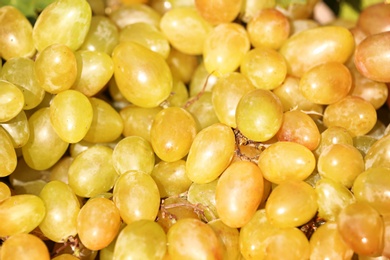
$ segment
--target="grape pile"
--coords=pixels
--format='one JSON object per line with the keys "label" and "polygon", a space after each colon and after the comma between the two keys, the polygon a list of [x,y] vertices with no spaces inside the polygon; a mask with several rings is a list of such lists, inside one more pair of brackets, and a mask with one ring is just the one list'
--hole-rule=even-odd
{"label": "grape pile", "polygon": [[368,6],[352,21],[336,17],[325,24],[316,19],[315,8],[322,3],[318,0],[297,1],[215,0],[49,0],[33,21],[16,6],[0,6],[0,193],[0,259],[110,260],[135,259],[225,259],[229,260],[252,259],[357,259],[390,259],[390,128],[389,124],[390,54],[390,5],[382,2]]}

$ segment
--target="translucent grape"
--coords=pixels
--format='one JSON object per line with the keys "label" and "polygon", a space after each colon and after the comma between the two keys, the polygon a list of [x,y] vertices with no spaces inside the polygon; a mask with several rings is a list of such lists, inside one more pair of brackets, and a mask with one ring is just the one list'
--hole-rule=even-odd
{"label": "translucent grape", "polygon": [[189,89],[189,96],[192,97],[204,91],[204,92],[208,92],[212,90],[218,78],[216,74],[210,73],[207,71],[203,62],[201,62],[197,67],[195,70],[190,82]]}
{"label": "translucent grape", "polygon": [[50,260],[50,254],[47,246],[41,239],[34,235],[30,234],[17,234],[10,237],[3,243],[1,248],[0,255],[1,259],[16,260],[24,260],[33,259]]}
{"label": "translucent grape", "polygon": [[123,29],[128,25],[141,22],[151,24],[158,27],[161,19],[161,15],[155,10],[146,4],[135,3],[130,5],[123,5],[117,8],[109,14],[109,18],[114,22],[119,29]]}
{"label": "translucent grape", "polygon": [[187,86],[185,85],[183,81],[179,80],[177,76],[173,76],[173,85],[171,94],[167,99],[167,103],[172,107],[183,107],[188,99],[189,95]]}
{"label": "translucent grape", "polygon": [[223,0],[215,1],[199,0],[195,0],[195,6],[197,10],[205,20],[214,25],[216,24],[227,23],[232,22],[238,15],[241,9],[242,3],[245,2],[241,0],[235,1],[237,0]]}
{"label": "translucent grape", "polygon": [[373,144],[372,145],[367,152],[364,158],[365,164],[365,168],[366,170],[374,167],[390,167],[390,162],[389,158],[390,154],[389,152],[390,146],[389,147],[390,141],[390,135],[387,135],[381,138]]}
{"label": "translucent grape", "polygon": [[0,123],[8,121],[14,118],[21,112],[24,107],[24,97],[22,91],[17,87],[13,84],[9,82],[4,80],[0,80],[0,93],[1,97],[0,104]]}
{"label": "translucent grape", "polygon": [[218,179],[211,182],[199,184],[197,183],[192,183],[188,190],[187,198],[189,202],[193,204],[200,205],[199,204],[204,206],[204,210],[205,216],[207,220],[213,220],[219,217],[216,208],[216,190]]}
{"label": "translucent grape", "polygon": [[68,184],[68,174],[69,168],[72,163],[74,159],[73,157],[69,156],[63,156],[50,170],[50,175],[49,177],[50,181],[56,180],[61,181],[67,184]]}
{"label": "translucent grape", "polygon": [[256,16],[259,11],[265,9],[269,8],[273,8],[276,6],[276,2],[274,0],[268,1],[270,0],[265,1],[251,0],[247,0],[243,2],[241,9],[240,16],[239,14],[240,20],[241,20],[246,23],[247,23]]}
{"label": "translucent grape", "polygon": [[370,5],[363,9],[359,14],[357,22],[357,26],[368,35],[375,34],[383,32],[390,30],[390,20],[389,18],[390,10],[389,6],[384,3],[377,2]]}
{"label": "translucent grape", "polygon": [[239,247],[239,230],[236,228],[232,228],[223,223],[220,219],[216,219],[218,220],[214,220],[207,223],[214,231],[217,235],[222,241],[225,249],[224,259],[231,260],[239,259],[240,255],[241,255]]}
{"label": "translucent grape", "polygon": [[175,75],[186,84],[190,82],[195,71],[199,64],[199,62],[196,56],[183,53],[174,48],[171,48],[169,54],[169,55],[166,60],[170,68],[173,75]]}
{"label": "translucent grape", "polygon": [[333,144],[339,143],[341,144],[345,144],[354,145],[353,139],[351,135],[345,128],[337,126],[331,126],[323,131],[321,134],[321,139],[320,144],[315,151],[315,155],[318,157],[323,150],[327,147]]}
{"label": "translucent grape", "polygon": [[11,191],[7,184],[3,183],[5,182],[0,182],[0,202],[4,201],[4,200],[9,198],[10,196],[11,198]]}
{"label": "translucent grape", "polygon": [[194,118],[197,124],[197,129],[199,131],[216,123],[220,123],[216,114],[214,107],[212,103],[212,92],[204,92],[198,100],[195,96],[195,99],[189,98],[184,106],[185,106],[187,111],[189,111]]}

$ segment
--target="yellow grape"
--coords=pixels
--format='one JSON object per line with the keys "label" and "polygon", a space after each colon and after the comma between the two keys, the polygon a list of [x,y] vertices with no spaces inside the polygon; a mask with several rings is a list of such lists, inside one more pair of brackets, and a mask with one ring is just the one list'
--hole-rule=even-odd
{"label": "yellow grape", "polygon": [[[168,108],[161,110],[155,117],[152,125],[150,134],[152,147],[157,156],[164,161],[171,162],[179,160],[188,154],[190,148],[197,133],[197,125],[192,115],[183,108],[175,107],[168,107]],[[172,133],[176,133],[173,136]]]}
{"label": "yellow grape", "polygon": [[211,92],[215,84],[218,79],[217,75],[212,73],[208,73],[208,72],[205,67],[204,62],[201,62],[196,68],[190,82],[189,89],[189,96],[192,97],[197,95],[202,92]]}
{"label": "yellow grape", "polygon": [[106,247],[114,240],[118,233],[121,225],[121,220],[119,211],[111,200],[104,198],[94,198],[89,200],[84,204],[79,213],[77,219],[77,231],[80,239],[84,246],[91,250],[99,250]]}
{"label": "yellow grape", "polygon": [[5,5],[0,8],[0,23],[2,26],[2,30],[0,34],[0,55],[3,59],[8,60],[15,57],[32,57],[36,52],[32,36],[32,26],[28,19],[16,8],[10,5]]}
{"label": "yellow grape", "polygon": [[205,223],[197,219],[189,218],[185,218],[177,221],[169,230],[167,234],[168,252],[171,260],[175,260],[186,259],[190,260],[205,259],[222,259],[223,253],[223,247],[221,242],[211,227]]}
{"label": "yellow grape", "polygon": [[354,145],[353,139],[351,135],[345,128],[337,126],[330,126],[321,133],[321,139],[320,144],[315,151],[316,156],[318,157],[321,152],[327,147],[333,144],[339,143],[340,144],[345,144]]}
{"label": "yellow grape", "polygon": [[195,0],[195,6],[197,10],[204,19],[213,25],[232,22],[238,15],[241,9],[241,7],[244,1],[240,0],[218,0],[214,1],[200,0]]}
{"label": "yellow grape", "polygon": [[353,137],[353,144],[362,154],[364,156],[366,155],[368,151],[371,147],[378,139],[371,136],[365,135],[361,136],[359,136]]}
{"label": "yellow grape", "polygon": [[240,255],[241,255],[239,247],[239,229],[230,227],[223,223],[220,219],[216,219],[208,222],[207,223],[214,231],[220,239],[221,239],[224,246],[224,258],[222,259],[230,260],[234,260],[239,259]]}
{"label": "yellow grape", "polygon": [[0,252],[0,258],[10,260],[27,260],[31,259],[50,260],[50,255],[49,250],[45,243],[41,239],[34,235],[30,234],[17,234],[8,238],[2,245]]}
{"label": "yellow grape", "polygon": [[121,31],[124,28],[128,25],[141,22],[151,24],[158,27],[161,19],[161,15],[155,10],[149,6],[144,4],[135,3],[130,5],[123,5],[117,8],[113,11],[108,16],[116,25]]}
{"label": "yellow grape", "polygon": [[56,180],[61,181],[67,184],[68,184],[68,174],[69,168],[72,163],[74,159],[73,157],[69,156],[63,156],[50,170],[50,174],[49,178],[51,182],[52,181]]}
{"label": "yellow grape", "polygon": [[2,98],[0,101],[0,123],[8,121],[14,118],[21,112],[24,107],[24,97],[22,91],[18,87],[13,84],[9,82],[4,80],[0,80],[0,95]]}
{"label": "yellow grape", "polygon": [[[351,73],[345,65],[339,62],[325,62],[308,69],[301,77],[299,85],[300,90],[305,98],[314,103],[328,105],[336,102],[348,95],[352,85],[352,78]],[[334,75],[330,78],[328,75]]]}
{"label": "yellow grape", "polygon": [[113,75],[114,71],[114,65],[113,60],[110,55],[104,52],[98,51],[82,50],[78,50],[75,54],[77,61],[77,77],[71,89],[77,90],[89,97],[93,96],[100,92],[106,85]]}
{"label": "yellow grape", "polygon": [[111,148],[101,145],[96,145],[89,148],[78,155],[74,159],[68,170],[68,179],[69,185],[78,196],[83,197],[92,197],[104,192],[107,192],[112,189],[116,181],[119,176],[115,170],[112,157],[114,152]]}
{"label": "yellow grape", "polygon": [[199,183],[208,183],[218,178],[227,167],[232,159],[235,147],[235,139],[234,134],[231,128],[221,123],[216,123],[200,131],[196,136],[189,151],[186,162],[186,167],[187,175],[192,182]]}
{"label": "yellow grape", "polygon": [[357,148],[351,145],[347,144],[333,144],[323,149],[318,159],[317,167],[318,171],[322,177],[326,177],[340,183],[348,188],[351,188],[357,176],[364,171],[364,160],[362,155]]}
{"label": "yellow grape", "polygon": [[[35,47],[39,52],[41,51],[50,45],[56,43],[64,44],[74,51],[78,49],[82,44],[88,32],[90,26],[92,14],[91,8],[89,4],[86,0],[56,0],[46,7],[38,17],[33,28],[33,39]],[[58,28],[61,28],[61,33],[58,32]]]}
{"label": "yellow grape", "polygon": [[384,244],[384,223],[379,213],[366,202],[356,202],[349,205],[342,210],[338,216],[337,223],[338,230],[344,242],[357,254],[367,256],[377,256],[381,254]]}
{"label": "yellow grape", "polygon": [[371,103],[358,97],[352,96],[346,96],[346,97],[337,102],[330,105],[325,109],[323,119],[324,124],[326,127],[337,126],[343,127],[349,131],[352,136],[357,136],[367,134],[374,126],[377,120],[377,114],[375,109]]}
{"label": "yellow grape", "polygon": [[388,214],[382,216],[384,223],[385,227],[384,234],[384,246],[382,254],[385,257],[390,257],[390,215]]}
{"label": "yellow grape", "polygon": [[357,201],[363,201],[368,203],[374,208],[382,215],[389,214],[390,212],[389,198],[390,194],[389,190],[390,184],[390,169],[385,167],[374,167],[365,171],[358,175],[353,184],[352,189],[353,192]]}
{"label": "yellow grape", "polygon": [[214,107],[212,103],[212,93],[210,92],[204,92],[200,97],[198,100],[195,96],[195,99],[189,98],[184,106],[185,106],[187,111],[189,111],[194,118],[197,124],[197,127],[198,131],[212,125],[216,123],[220,123],[216,114],[215,111]]}
{"label": "yellow grape", "polygon": [[11,197],[11,191],[8,185],[3,182],[0,182],[0,203],[6,199],[9,199],[7,198]]}
{"label": "yellow grape", "polygon": [[114,167],[116,171],[119,175],[123,174],[131,170],[136,170],[144,172],[150,174],[154,168],[155,162],[155,155],[153,149],[151,145],[148,141],[143,138],[139,136],[129,136],[120,140],[116,145],[113,152],[112,157],[112,162]]}
{"label": "yellow grape", "polygon": [[390,151],[389,153],[390,145],[390,135],[385,135],[373,144],[372,145],[368,150],[364,158],[365,164],[365,169],[367,170],[371,168],[378,167],[386,167],[390,168]]}
{"label": "yellow grape", "polygon": [[65,90],[55,96],[50,105],[50,121],[55,131],[65,142],[72,143],[77,143],[85,137],[91,125],[93,118],[93,109],[91,103],[87,97],[79,91],[73,90]]}
{"label": "yellow grape", "polygon": [[159,211],[160,203],[160,194],[157,185],[153,179],[149,174],[139,171],[128,171],[119,177],[114,187],[113,194],[113,201],[119,210],[122,219],[127,225],[135,221],[143,219],[148,220],[155,220]]}
{"label": "yellow grape", "polygon": [[0,220],[2,224],[0,228],[0,236],[3,237],[11,236],[15,234],[24,233],[28,233],[35,229],[41,222],[45,216],[46,212],[44,203],[38,196],[29,194],[25,194],[21,195],[14,195],[2,201],[0,205]]}
{"label": "yellow grape", "polygon": [[262,171],[260,169],[256,164],[246,161],[238,161],[232,163],[222,174],[219,179],[216,189],[216,208],[220,219],[227,225],[234,228],[240,228],[249,222],[259,206],[262,199],[264,187]]}
{"label": "yellow grape", "polygon": [[250,43],[248,35],[244,27],[236,23],[225,23],[215,26],[207,36],[204,43],[203,52],[203,60],[206,70],[210,73],[214,72],[223,74],[237,70],[241,63],[245,54],[250,50]]}
{"label": "yellow grape", "polygon": [[22,110],[17,116],[10,120],[6,122],[0,124],[6,131],[10,136],[13,144],[14,148],[20,148],[24,146],[28,141],[30,137],[30,131],[27,118],[26,113]]}
{"label": "yellow grape", "polygon": [[353,254],[353,250],[344,242],[341,236],[338,231],[337,223],[330,221],[317,228],[313,234],[310,239],[310,259],[334,259],[347,260],[352,259]]}
{"label": "yellow grape", "polygon": [[77,62],[75,54],[67,45],[61,44],[52,44],[47,47],[40,52],[35,61],[34,65],[34,69],[37,80],[41,87],[46,91],[50,93],[55,94],[65,90],[70,89],[76,80],[77,76]]}
{"label": "yellow grape", "polygon": [[364,33],[368,35],[375,34],[383,32],[388,31],[389,25],[389,17],[390,9],[385,2],[375,2],[368,6],[367,6],[361,11],[357,20],[357,25]]}
{"label": "yellow grape", "polygon": [[185,85],[183,81],[181,81],[172,71],[173,79],[173,85],[171,94],[167,99],[167,103],[172,107],[183,107],[188,99],[189,95],[187,86]]}
{"label": "yellow grape", "polygon": [[247,77],[256,88],[261,89],[265,89],[270,90],[274,89],[283,83],[287,75],[287,65],[284,57],[280,53],[275,50],[268,47],[259,46],[254,48],[247,52],[242,60],[240,67],[241,73]]}
{"label": "yellow grape", "polygon": [[262,172],[265,179],[273,183],[278,184],[291,180],[299,180],[301,181],[307,178],[313,171],[316,165],[316,160],[313,153],[306,147],[298,143],[292,142],[280,141],[271,145],[260,154],[258,161],[258,165]]}
{"label": "yellow grape", "polygon": [[199,55],[203,53],[203,47],[207,36],[212,29],[212,25],[205,20],[197,11],[195,8],[187,7],[179,7],[167,11],[162,17],[160,23],[160,27],[162,31],[166,36],[173,47],[184,53],[194,55]]}
{"label": "yellow grape", "polygon": [[176,49],[171,47],[170,50],[169,54],[166,60],[171,70],[173,75],[175,75],[186,84],[188,84],[191,80],[194,73],[199,64],[198,58],[196,56],[183,53]]}
{"label": "yellow grape", "polygon": [[237,128],[241,131],[243,135],[252,140],[260,142],[270,140],[277,133],[281,126],[283,121],[283,108],[281,102],[277,96],[268,90],[260,89],[256,89],[245,94],[239,101],[236,112],[236,118]]}
{"label": "yellow grape", "polygon": [[163,258],[167,250],[167,236],[161,226],[152,220],[142,219],[144,220],[138,220],[128,224],[127,226],[123,228],[118,236],[115,246],[113,255],[113,259],[143,259],[158,260]]}
{"label": "yellow grape", "polygon": [[274,0],[260,0],[262,1],[256,0],[247,0],[243,2],[239,16],[240,20],[241,20],[246,23],[250,22],[261,10],[276,7],[276,1]]}
{"label": "yellow grape", "polygon": [[317,199],[317,195],[314,189],[310,185],[303,181],[294,181],[285,181],[274,188],[267,201],[265,206],[267,217],[272,224],[280,228],[293,227],[297,227],[304,224],[314,217],[318,208]]}
{"label": "yellow grape", "polygon": [[57,256],[51,259],[54,260],[76,260],[80,259],[72,254],[62,254],[58,256]]}
{"label": "yellow grape", "polygon": [[237,106],[242,96],[251,91],[255,89],[254,87],[245,76],[240,73],[236,72],[231,72],[218,79],[213,88],[212,93],[212,101],[215,112],[220,122],[225,124],[233,128],[236,128],[236,112]]}
{"label": "yellow grape", "polygon": [[46,237],[55,242],[63,242],[67,240],[69,236],[75,236],[77,233],[77,217],[80,210],[80,204],[78,199],[72,189],[65,183],[58,181],[51,181],[44,186],[39,196],[44,202],[46,210],[46,214],[39,226],[39,228]]}
{"label": "yellow grape", "polygon": [[50,109],[46,107],[40,109],[30,116],[28,122],[30,133],[30,137],[27,142],[22,148],[23,157],[28,166],[36,170],[46,170],[55,164],[64,154],[69,146],[68,142],[62,140],[56,132],[51,123],[50,118]]}
{"label": "yellow grape", "polygon": [[93,112],[93,116],[91,125],[83,140],[94,143],[103,143],[112,142],[118,139],[121,135],[123,131],[124,124],[122,119],[119,113],[107,102],[99,98],[93,97],[89,99],[92,106]]}
{"label": "yellow grape", "polygon": [[188,190],[187,199],[191,204],[200,205],[204,206],[204,211],[206,219],[210,221],[218,218],[218,213],[216,209],[216,190],[218,179],[211,182],[198,184],[199,183],[192,183]]}
{"label": "yellow grape", "polygon": [[340,26],[321,26],[314,28],[308,29],[294,35],[285,42],[280,49],[280,53],[285,57],[288,65],[288,73],[293,76],[300,77],[309,69],[324,62],[338,62],[342,63],[346,62],[353,53],[355,45],[353,36],[349,30]]}
{"label": "yellow grape", "polygon": [[126,99],[135,105],[143,107],[156,107],[166,99],[168,98],[172,89],[172,76],[169,67],[164,59],[161,55],[156,53],[137,43],[133,42],[122,42],[116,46],[112,54],[112,58],[114,62],[114,73],[116,82],[120,91]]}

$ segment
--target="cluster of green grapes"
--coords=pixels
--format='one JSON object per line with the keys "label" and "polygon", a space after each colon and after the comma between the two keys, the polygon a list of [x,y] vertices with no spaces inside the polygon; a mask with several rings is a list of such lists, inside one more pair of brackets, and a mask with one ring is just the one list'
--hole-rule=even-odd
{"label": "cluster of green grapes", "polygon": [[91,260],[132,259],[290,259],[390,259],[390,128],[377,117],[378,111],[389,104],[387,84],[390,80],[390,5],[379,3],[368,7],[360,13],[356,23],[337,19],[324,26],[311,17],[318,0],[283,4],[270,0],[153,0],[147,1],[55,0],[47,5],[32,24],[15,6],[0,7],[0,216],[0,260],[21,259]]}

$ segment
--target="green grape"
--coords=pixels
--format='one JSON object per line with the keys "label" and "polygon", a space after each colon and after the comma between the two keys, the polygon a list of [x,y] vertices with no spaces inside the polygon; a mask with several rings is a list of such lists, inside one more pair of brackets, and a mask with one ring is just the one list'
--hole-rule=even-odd
{"label": "green grape", "polygon": [[285,181],[274,188],[267,201],[265,207],[267,216],[270,222],[274,225],[281,228],[292,227],[297,227],[304,224],[314,217],[318,208],[317,199],[317,195],[314,189],[310,185],[303,181]]}
{"label": "green grape", "polygon": [[196,136],[189,151],[186,162],[186,172],[190,180],[196,183],[208,183],[218,178],[227,167],[232,159],[235,147],[235,139],[234,134],[231,128],[221,123],[216,123],[200,131]]}
{"label": "green grape", "polygon": [[390,194],[389,190],[390,184],[390,169],[385,167],[373,167],[358,175],[353,184],[352,189],[353,192],[357,201],[361,201],[369,203],[371,207],[375,209],[382,215],[389,214],[390,212],[389,198]]}
{"label": "green grape", "polygon": [[10,260],[26,260],[31,259],[50,260],[50,254],[47,246],[41,239],[34,235],[30,234],[17,234],[8,238],[2,245],[0,253],[0,258]]}
{"label": "green grape", "polygon": [[315,152],[316,156],[318,157],[322,152],[325,148],[333,144],[344,144],[353,145],[353,139],[351,135],[345,128],[337,126],[331,126],[324,130],[321,134],[321,139],[320,144],[317,148]]}
{"label": "green grape", "polygon": [[118,233],[120,228],[121,222],[119,211],[111,200],[104,198],[94,198],[87,201],[80,210],[77,220],[77,231],[80,239],[84,246],[91,250],[99,250],[106,247],[114,240]]}
{"label": "green grape", "polygon": [[277,133],[281,126],[283,121],[283,109],[282,104],[277,96],[268,90],[260,89],[256,89],[244,95],[239,101],[236,112],[236,117],[237,127],[244,136],[252,140],[261,142],[269,140]]}
{"label": "green grape", "polygon": [[45,185],[40,194],[40,198],[43,200],[46,210],[46,214],[39,226],[39,228],[46,237],[55,242],[63,242],[67,240],[69,236],[75,236],[77,233],[77,219],[80,209],[80,204],[78,199],[72,189],[66,184],[60,181],[51,181]]}
{"label": "green grape", "polygon": [[197,205],[201,205],[204,209],[204,213],[207,220],[210,221],[218,218],[218,213],[216,207],[216,190],[218,179],[208,183],[202,183],[200,184],[196,183],[192,183],[188,190],[187,200],[193,204]]}
{"label": "green grape", "polygon": [[95,95],[101,91],[112,77],[114,72],[114,64],[112,58],[107,53],[99,51],[79,50],[75,54],[77,61],[77,77],[72,89],[79,91],[87,96],[91,97]]}
{"label": "green grape", "polygon": [[274,89],[282,84],[285,79],[287,75],[287,65],[284,57],[280,53],[273,49],[266,47],[260,46],[250,50],[250,51],[246,53],[241,63],[240,68],[241,73],[246,76],[257,89],[265,89],[270,90]]}
{"label": "green grape", "polygon": [[143,219],[148,220],[155,220],[159,211],[160,201],[160,194],[157,185],[153,179],[149,174],[139,171],[128,171],[119,177],[114,187],[113,194],[113,201],[119,210],[122,219],[127,225],[135,221]]}
{"label": "green grape", "polygon": [[[188,90],[186,84],[185,86],[184,82],[178,79],[178,76],[173,76],[173,82],[172,91],[170,95],[166,100],[171,107],[183,107],[187,101],[189,96]],[[172,71],[172,75],[176,75],[173,73]]]}
{"label": "green grape", "polygon": [[188,190],[192,183],[192,181],[187,177],[185,165],[187,163],[183,160],[179,160],[174,162],[169,162],[161,161],[156,164],[153,169],[151,175],[158,187],[161,198],[171,197],[172,196],[176,196]]}
{"label": "green grape", "polygon": [[225,252],[224,257],[223,259],[230,260],[235,260],[239,259],[240,255],[241,255],[239,247],[239,229],[230,227],[225,224],[219,219],[216,220],[214,220],[207,223],[214,231],[217,235],[222,241],[225,248]]}
{"label": "green grape", "polygon": [[275,184],[279,184],[285,181],[294,180],[299,180],[301,181],[307,178],[313,171],[316,165],[316,160],[312,152],[306,147],[298,143],[292,142],[280,141],[272,144],[261,153],[258,160],[258,165],[265,179]]}
{"label": "green grape", "polygon": [[189,98],[186,103],[185,106],[187,111],[189,111],[194,118],[197,124],[197,128],[199,131],[214,124],[219,123],[219,121],[212,103],[212,93],[210,92],[204,92],[200,97],[198,100],[195,96],[195,98]]}
{"label": "green grape", "polygon": [[137,171],[141,171],[150,174],[154,168],[155,162],[155,155],[153,149],[151,145],[148,141],[143,138],[139,136],[129,136],[120,140],[115,147],[112,156],[112,162],[116,172],[120,175],[132,170]]}
{"label": "green grape", "polygon": [[353,250],[344,242],[338,231],[337,225],[334,221],[330,221],[317,228],[317,229],[313,234],[310,239],[310,259],[334,259],[347,260],[352,259],[353,254]]}
{"label": "green grape", "polygon": [[251,162],[243,161],[232,162],[222,174],[218,181],[216,189],[216,208],[220,219],[227,225],[234,228],[240,228],[249,222],[259,206],[262,199],[264,188],[262,171],[260,169],[257,165]]}
{"label": "green grape", "polygon": [[77,74],[77,62],[75,54],[67,45],[63,44],[52,44],[47,47],[40,52],[35,61],[34,65],[34,69],[37,80],[41,87],[46,91],[50,93],[55,94],[65,90],[70,89],[76,80]]}
{"label": "green grape", "polygon": [[308,18],[310,19],[299,19],[291,21],[291,36],[292,36],[300,32],[308,29],[315,28],[320,26],[319,22],[315,20]]}
{"label": "green grape", "polygon": [[235,71],[240,66],[245,54],[250,50],[250,44],[249,37],[244,27],[236,23],[225,23],[215,26],[207,36],[204,43],[203,52],[203,60],[206,70],[210,73],[216,72],[222,74]]}
{"label": "green grape", "polygon": [[352,136],[356,136],[363,135],[369,132],[374,126],[377,120],[377,116],[376,111],[372,104],[367,101],[355,96],[346,96],[346,97],[337,102],[330,105],[325,109],[323,119],[324,124],[328,127],[334,126],[338,126],[343,127],[349,131]]}
{"label": "green grape", "polygon": [[18,57],[9,60],[4,63],[2,68],[0,72],[0,78],[14,84],[16,86],[21,90],[24,96],[24,105],[23,109],[28,110],[36,107],[40,104],[43,99],[45,95],[45,91],[40,85],[37,80],[34,70],[34,61],[28,58]]}
{"label": "green grape", "polygon": [[91,19],[91,23],[87,34],[84,41],[79,50],[85,50],[103,52],[108,53],[106,54],[111,55],[113,50],[119,41],[119,31],[114,22],[103,14],[93,15]]}
{"label": "green grape", "polygon": [[189,96],[192,97],[202,92],[207,92],[212,91],[212,90],[218,79],[217,75],[212,73],[208,73],[208,72],[205,67],[204,62],[201,62],[196,68],[190,81],[189,90]]}
{"label": "green grape", "polygon": [[0,203],[5,200],[9,198],[10,196],[11,198],[11,191],[7,184],[3,183],[5,182],[0,182]]}
{"label": "green grape", "polygon": [[357,148],[351,145],[347,144],[334,144],[325,148],[321,153],[318,159],[317,167],[318,171],[322,177],[328,178],[340,183],[346,187],[351,188],[356,177],[364,171],[364,161],[363,157]]}
{"label": "green grape", "polygon": [[[326,105],[334,103],[341,100],[343,98],[348,95],[352,85],[352,78],[351,73],[347,67],[340,62],[325,62],[308,69],[310,70],[305,71],[300,80],[299,85],[300,90],[305,98],[313,103]],[[334,75],[331,79],[328,75]]]}
{"label": "green grape", "polygon": [[364,156],[365,156],[370,148],[378,139],[375,138],[367,135],[363,135],[361,136],[357,136],[353,137],[353,146],[357,148],[362,154]]}
{"label": "green grape", "polygon": [[74,159],[73,157],[69,156],[63,156],[50,170],[50,174],[49,178],[51,182],[52,181],[56,180],[61,181],[67,184],[68,184],[68,174],[69,168],[72,163]]}
{"label": "green grape", "polygon": [[159,26],[168,39],[171,45],[178,50],[184,53],[192,55],[198,55],[202,54],[205,41],[209,33],[212,29],[212,25],[205,20],[197,11],[195,8],[187,7],[179,7],[167,11],[162,17]]}
{"label": "green grape", "polygon": [[166,62],[160,54],[156,53],[137,43],[133,42],[122,42],[116,46],[112,54],[112,58],[114,62],[114,73],[116,82],[120,91],[126,99],[135,105],[143,107],[156,107],[166,99],[168,98],[172,89],[172,75]]}
{"label": "green grape", "polygon": [[24,96],[21,90],[13,84],[9,82],[4,80],[0,80],[0,94],[2,98],[0,102],[0,123],[8,121],[16,117],[22,110],[24,106]]}
{"label": "green grape", "polygon": [[244,1],[240,0],[225,0],[215,1],[199,0],[195,0],[195,6],[197,10],[203,18],[211,24],[214,25],[232,22],[238,15],[241,9],[241,7]]}
{"label": "green grape", "polygon": [[115,259],[147,259],[154,260],[162,259],[166,253],[167,249],[167,237],[160,225],[153,221],[144,219],[145,220],[138,220],[131,223],[121,230],[116,242],[113,257]]}
{"label": "green grape", "polygon": [[30,130],[28,124],[28,120],[25,112],[22,110],[19,114],[12,119],[6,122],[0,124],[6,131],[10,136],[11,137],[14,148],[20,148],[24,146],[27,142],[29,140],[30,134]]}
{"label": "green grape", "polygon": [[0,207],[0,220],[2,224],[0,230],[0,236],[2,237],[11,236],[15,234],[24,233],[28,233],[35,229],[41,222],[45,216],[46,212],[44,203],[38,196],[29,194],[24,194],[22,195],[14,195],[5,200],[1,202]]}
{"label": "green grape", "polygon": [[168,249],[169,255],[171,260],[182,259],[222,259],[223,253],[223,247],[221,242],[211,227],[198,219],[186,218],[177,221],[169,230],[167,234]]}
{"label": "green grape", "polygon": [[343,240],[356,254],[368,256],[376,256],[380,255],[383,249],[384,241],[384,223],[379,213],[366,202],[356,202],[349,205],[342,210],[338,216],[337,223],[338,230]]}
{"label": "green grape", "polygon": [[155,117],[162,109],[162,107],[146,108],[140,107],[133,105],[129,105],[122,109],[121,109],[119,113],[123,120],[124,125],[123,134],[125,137],[130,136],[139,136],[150,142],[151,142],[150,133],[153,121]]}
{"label": "green grape", "polygon": [[166,60],[171,70],[173,75],[175,76],[175,75],[186,84],[188,84],[191,80],[194,73],[199,64],[198,57],[193,55],[186,54],[177,50],[177,49],[171,47],[170,50],[169,54]]}
{"label": "green grape", "polygon": [[250,40],[251,44],[255,47],[263,46],[277,50],[281,47],[283,43],[287,40],[290,34],[291,29],[290,28],[291,26],[288,17],[278,10],[273,8],[260,10],[248,23],[247,26],[247,30]]}
{"label": "green grape", "polygon": [[280,49],[280,53],[285,57],[288,65],[288,74],[293,76],[300,77],[311,68],[325,62],[338,62],[342,63],[346,62],[353,53],[355,44],[353,36],[348,29],[338,26],[319,26],[321,27],[312,28],[302,31],[292,36],[284,43]]}
{"label": "green grape", "polygon": [[103,100],[98,98],[93,97],[89,99],[92,106],[93,112],[93,116],[91,125],[83,140],[94,143],[105,143],[112,142],[118,139],[121,135],[123,131],[123,120],[119,114],[110,104]]}
{"label": "green grape", "polygon": [[50,105],[50,121],[55,131],[61,139],[69,143],[76,143],[83,139],[87,133],[91,125],[93,118],[93,109],[91,103],[85,95],[75,90],[65,90],[55,96]]}
{"label": "green grape", "polygon": [[101,145],[96,145],[89,148],[75,157],[68,170],[68,179],[69,185],[78,196],[83,197],[92,197],[104,192],[106,192],[112,189],[118,176],[113,165],[113,151],[111,148]]}
{"label": "green grape", "polygon": [[385,135],[377,141],[373,143],[369,149],[364,157],[365,165],[365,169],[367,170],[371,168],[378,167],[390,167],[390,162],[389,158],[390,154],[390,135]]}
{"label": "green grape", "polygon": [[279,130],[276,135],[279,141],[286,141],[295,142],[303,145],[312,151],[317,148],[321,140],[321,136],[318,128],[316,124],[312,118],[308,115],[298,110],[294,110],[292,111],[286,111],[283,116],[283,122]]}
{"label": "green grape", "polygon": [[[175,107],[168,107],[168,108],[161,110],[155,117],[152,125],[150,134],[152,147],[157,156],[163,160],[169,162],[173,162],[181,159],[188,154],[189,150],[197,133],[197,125],[192,115],[183,108]],[[172,133],[176,133],[173,136]]]}
{"label": "green grape", "polygon": [[247,0],[243,2],[239,16],[240,20],[241,20],[246,23],[250,22],[261,10],[270,8],[274,8],[276,5],[276,1],[274,0]]}
{"label": "green grape", "polygon": [[316,182],[315,186],[315,190],[317,194],[318,212],[318,216],[326,221],[335,221],[340,211],[347,206],[355,202],[355,197],[350,191],[350,190],[340,183],[328,178],[322,178]]}
{"label": "green grape", "polygon": [[31,115],[28,121],[30,132],[30,137],[27,143],[22,148],[23,157],[28,166],[36,170],[44,170],[49,168],[52,166],[61,158],[68,148],[69,144],[60,138],[53,127],[50,121],[50,108],[42,108]]}
{"label": "green grape", "polygon": [[0,7],[0,23],[2,26],[2,30],[0,34],[0,55],[4,60],[8,60],[12,58],[19,57],[32,57],[36,51],[33,43],[32,32],[32,28],[31,24],[25,16],[16,8],[10,5]]}
{"label": "green grape", "polygon": [[215,84],[212,91],[212,102],[216,116],[217,116],[220,122],[225,124],[233,128],[236,128],[236,112],[237,106],[242,96],[251,91],[255,89],[248,79],[242,74],[237,72],[231,72],[219,78]]}
{"label": "green grape", "polygon": [[161,19],[161,15],[155,10],[149,6],[144,4],[134,3],[130,5],[123,5],[113,11],[109,14],[109,18],[113,21],[120,30],[124,29],[128,25],[136,23],[146,23],[151,24],[158,27]]}
{"label": "green grape", "polygon": [[[33,41],[36,48],[39,52],[43,50],[47,47],[53,44],[58,43],[66,45],[73,51],[77,50],[82,44],[88,32],[90,26],[92,14],[91,8],[86,0],[56,0],[45,8],[38,17],[33,28]],[[59,27],[61,29],[60,34],[58,31]]]}
{"label": "green grape", "polygon": [[170,46],[167,38],[158,28],[158,27],[152,24],[144,23],[134,23],[128,25],[120,31],[119,36],[119,42],[133,41],[157,53],[161,54],[164,59],[168,57],[170,50]]}

